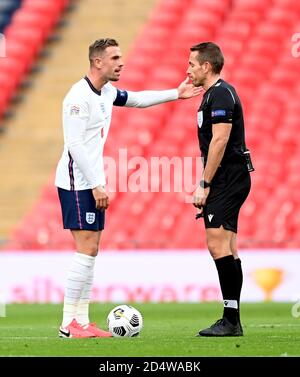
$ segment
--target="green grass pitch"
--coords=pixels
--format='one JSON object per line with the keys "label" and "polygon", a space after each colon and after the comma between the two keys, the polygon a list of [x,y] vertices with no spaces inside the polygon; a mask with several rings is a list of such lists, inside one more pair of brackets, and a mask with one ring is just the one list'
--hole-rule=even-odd
{"label": "green grass pitch", "polygon": [[[57,335],[62,309],[62,305],[44,305],[40,304],[28,305],[7,305],[7,317],[0,319],[0,356],[152,356],[300,356],[300,317],[296,318],[291,315],[292,303],[274,303],[242,304],[242,315],[245,336],[229,338],[200,338],[195,336],[198,330],[206,327],[219,318],[222,310],[221,303],[177,304],[169,304],[132,304],[140,310],[144,318],[144,327],[140,336],[136,338],[83,339],[59,339]],[[116,304],[92,304],[91,309],[91,318],[96,321],[102,328],[106,329],[106,315]]]}

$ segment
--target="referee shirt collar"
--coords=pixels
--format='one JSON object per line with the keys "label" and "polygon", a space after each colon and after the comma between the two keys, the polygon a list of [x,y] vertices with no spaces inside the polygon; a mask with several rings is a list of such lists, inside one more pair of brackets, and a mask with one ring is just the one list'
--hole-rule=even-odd
{"label": "referee shirt collar", "polygon": [[213,85],[209,87],[205,93],[206,94],[211,91],[212,87],[213,88],[222,82],[224,81],[220,78],[213,84]]}

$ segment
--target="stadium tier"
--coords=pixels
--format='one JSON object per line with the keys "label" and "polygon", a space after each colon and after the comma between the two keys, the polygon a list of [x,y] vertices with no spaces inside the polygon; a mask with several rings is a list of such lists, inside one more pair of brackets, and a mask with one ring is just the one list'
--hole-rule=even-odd
{"label": "stadium tier", "polygon": [[[239,228],[239,243],[241,247],[300,247],[300,198],[298,191],[300,180],[300,128],[298,119],[300,59],[293,56],[291,37],[299,28],[300,2],[280,0],[161,0],[152,13],[147,23],[126,58],[126,65],[117,86],[128,90],[163,89],[177,86],[185,77],[190,46],[201,41],[214,40],[221,46],[225,57],[224,77],[232,83],[240,94],[244,106],[247,144],[252,153],[255,171],[252,175],[252,191],[241,212]],[[106,218],[106,229],[102,237],[101,247],[110,249],[143,248],[161,249],[176,248],[196,248],[205,247],[204,227],[200,220],[195,220],[195,210],[191,204],[186,203],[185,193],[170,192],[118,192],[110,194],[111,202]],[[151,165],[151,157],[199,157],[196,114],[200,101],[199,97],[189,101],[175,102],[143,110],[122,108],[114,110],[114,115],[105,149],[105,155],[114,158],[119,165],[119,150],[126,147],[128,160],[136,156],[142,156]],[[11,5],[3,16],[0,7],[0,25],[6,20],[8,60],[0,60],[0,86],[5,90],[0,95],[0,115],[5,108],[58,20],[67,1],[24,1],[19,9],[11,4],[21,4],[17,1],[2,2]],[[62,230],[61,215],[56,191],[52,180],[42,191],[40,199],[13,232],[12,240],[6,245],[6,249],[28,249],[47,250],[72,249],[74,245],[68,231]],[[128,180],[138,166],[127,171]],[[10,68],[15,72],[13,76],[5,74]],[[20,62],[19,55],[23,56],[21,66],[15,62]],[[195,184],[197,180],[194,172],[193,179]],[[171,184],[177,179],[173,176]]]}
{"label": "stadium tier", "polygon": [[0,100],[0,123],[3,116],[7,110],[10,102],[16,94],[19,86],[30,71],[43,46],[53,31],[59,20],[63,11],[68,4],[68,0],[4,0],[0,0],[0,33],[4,33],[5,41],[6,58],[0,58],[0,85],[1,89]]}

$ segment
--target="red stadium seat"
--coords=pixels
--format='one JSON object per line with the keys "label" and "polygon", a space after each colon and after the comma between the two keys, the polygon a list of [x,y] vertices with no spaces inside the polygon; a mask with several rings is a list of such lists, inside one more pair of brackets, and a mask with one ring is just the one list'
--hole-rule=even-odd
{"label": "red stadium seat", "polygon": [[300,5],[298,1],[294,0],[274,0],[274,7],[279,10],[291,10],[297,12],[299,12],[300,10]]}
{"label": "red stadium seat", "polygon": [[239,8],[250,10],[254,10],[260,12],[265,11],[270,5],[272,1],[273,0],[266,0],[262,1],[258,0],[236,0],[235,5],[238,9]]}
{"label": "red stadium seat", "polygon": [[36,28],[41,30],[44,41],[48,36],[54,25],[54,21],[46,14],[36,12],[30,9],[23,9],[21,8],[15,12],[12,19],[12,22],[15,27],[26,29]]}
{"label": "red stadium seat", "polygon": [[161,70],[161,67],[156,67],[158,68],[153,70],[151,79],[152,85],[151,85],[154,89],[155,85],[157,85],[157,89],[170,88],[178,87],[179,83],[178,76],[179,78],[181,73],[180,70],[176,68],[178,67],[170,67],[167,71],[165,70]]}
{"label": "red stadium seat", "polygon": [[251,26],[247,23],[243,21],[239,22],[235,20],[231,21],[231,22],[227,21],[222,29],[222,37],[227,39],[228,41],[237,40],[246,40],[250,35],[252,31]]}
{"label": "red stadium seat", "polygon": [[7,38],[6,41],[6,51],[7,57],[10,57],[16,59],[25,61],[28,65],[32,64],[36,56],[36,51],[35,46],[31,45],[26,45],[20,41],[11,38]]}
{"label": "red stadium seat", "polygon": [[283,9],[279,9],[275,7],[276,8],[270,8],[270,10],[268,13],[268,21],[273,24],[275,25],[279,25],[280,27],[284,27],[285,29],[289,29],[293,23],[297,21],[297,12],[296,12],[291,8]]}
{"label": "red stadium seat", "polygon": [[14,57],[7,57],[4,59],[0,59],[0,72],[1,72],[14,75],[14,78],[19,82],[23,79],[27,70],[27,62]]}
{"label": "red stadium seat", "polygon": [[286,38],[286,34],[290,34],[287,31],[286,27],[279,25],[281,26],[271,23],[264,23],[260,25],[256,28],[255,35],[258,40],[259,39],[264,40],[264,42],[273,43],[275,44],[280,42],[282,39]]}
{"label": "red stadium seat", "polygon": [[48,18],[53,20],[53,23],[57,22],[62,9],[62,5],[61,1],[41,0],[24,0],[22,4],[22,9],[26,10],[30,10],[34,12],[38,13],[41,15],[46,15]]}
{"label": "red stadium seat", "polygon": [[197,12],[201,13],[204,9],[204,12],[210,12],[216,14],[221,18],[224,18],[226,13],[229,12],[230,6],[230,0],[192,0],[191,6],[190,9],[192,9],[196,12]]}
{"label": "red stadium seat", "polygon": [[271,77],[273,84],[278,85],[278,87],[285,87],[291,89],[298,84],[295,80],[295,72],[286,70],[286,68],[284,67],[279,67],[281,68],[274,69],[271,75]]}
{"label": "red stadium seat", "polygon": [[[32,4],[35,3],[41,2],[48,3],[53,3],[53,1],[51,0],[22,0],[22,5],[29,8],[32,7],[36,7],[36,4]],[[55,0],[55,4],[51,4],[52,7],[53,5],[62,12],[70,2],[70,0]]]}
{"label": "red stadium seat", "polygon": [[[21,5],[19,1],[2,1],[0,4],[0,14],[2,9],[5,13],[5,17],[0,19],[0,28],[4,27],[4,34],[6,38],[6,49],[7,59],[0,59],[0,72],[4,74],[7,73],[14,79],[6,79],[5,82],[1,79],[6,91],[2,96],[1,107],[10,104],[7,100],[13,95],[15,90],[28,72],[30,71],[36,58],[41,50],[46,39],[59,19],[62,12],[70,1],[68,0],[23,0]],[[1,108],[1,115],[6,109]],[[13,90],[7,87],[13,88]]]}
{"label": "red stadium seat", "polygon": [[[12,97],[13,97],[16,92],[17,85],[17,81],[13,75],[8,75],[7,73],[3,72],[0,71],[0,83],[1,91],[3,96],[2,103],[2,107],[4,103],[6,106],[8,102]],[[6,100],[3,99],[7,98],[6,99]]]}
{"label": "red stadium seat", "polygon": [[201,12],[196,12],[192,7],[190,11],[185,13],[184,18],[184,22],[185,22],[190,25],[201,25],[201,27],[206,27],[206,26],[210,28],[211,26],[216,24],[220,22],[222,18],[220,14],[205,8],[202,9]]}
{"label": "red stadium seat", "polygon": [[44,41],[43,36],[43,34],[40,28],[36,27],[29,27],[24,29],[21,25],[20,28],[18,25],[14,26],[15,25],[11,25],[5,29],[4,33],[7,38],[21,42],[26,45],[30,45],[30,48],[34,48],[36,51],[40,51],[42,47]]}

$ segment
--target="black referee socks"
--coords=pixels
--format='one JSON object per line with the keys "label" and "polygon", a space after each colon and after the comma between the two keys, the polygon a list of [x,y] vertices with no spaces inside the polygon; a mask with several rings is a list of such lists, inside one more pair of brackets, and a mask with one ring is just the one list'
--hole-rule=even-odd
{"label": "black referee socks", "polygon": [[215,262],[219,277],[220,285],[224,302],[224,310],[223,315],[231,324],[236,325],[239,321],[239,299],[241,283],[240,274],[238,270],[236,262],[233,256],[229,255],[215,260]]}
{"label": "black referee socks", "polygon": [[235,262],[238,273],[238,303],[240,307],[240,298],[243,282],[243,274],[242,270],[241,261],[238,257],[236,260],[235,258]]}

